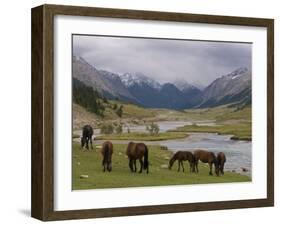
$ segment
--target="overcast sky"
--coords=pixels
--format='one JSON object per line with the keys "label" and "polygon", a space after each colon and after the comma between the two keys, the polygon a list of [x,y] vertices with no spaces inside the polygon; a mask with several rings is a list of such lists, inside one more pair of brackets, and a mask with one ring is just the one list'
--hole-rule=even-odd
{"label": "overcast sky", "polygon": [[73,54],[82,57],[92,65],[98,69],[107,70],[116,73],[124,73],[128,72],[132,73],[139,72],[147,76],[152,78],[161,83],[168,82],[172,82],[176,80],[186,80],[188,83],[206,86],[216,78],[229,73],[240,67],[251,67],[251,44],[245,43],[212,42],[204,41],[178,40],[155,39],[133,38],[106,37],[102,36],[85,36],[73,35]]}

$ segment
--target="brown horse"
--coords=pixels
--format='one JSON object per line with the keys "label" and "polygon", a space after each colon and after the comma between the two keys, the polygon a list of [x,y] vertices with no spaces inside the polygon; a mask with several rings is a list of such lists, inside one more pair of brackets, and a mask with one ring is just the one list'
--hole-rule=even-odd
{"label": "brown horse", "polygon": [[208,163],[210,168],[209,175],[213,175],[212,171],[212,167],[213,163],[215,167],[215,172],[217,176],[219,175],[219,171],[217,158],[216,157],[214,153],[212,152],[207,151],[203,150],[198,150],[194,151],[194,165],[193,170],[194,172],[196,167],[196,171],[198,174],[198,162],[199,160],[204,163]]}
{"label": "brown horse", "polygon": [[182,167],[183,173],[184,171],[183,161],[184,161],[188,160],[190,168],[190,172],[192,172],[194,161],[194,157],[192,153],[188,151],[177,151],[172,157],[169,162],[169,169],[171,169],[175,161],[178,160],[178,173],[180,170],[180,166]]}
{"label": "brown horse", "polygon": [[102,164],[103,166],[103,171],[104,173],[107,168],[107,171],[111,172],[112,168],[112,160],[113,148],[113,144],[109,141],[105,141],[102,146],[101,152],[103,156]]}
{"label": "brown horse", "polygon": [[147,146],[143,143],[139,143],[129,142],[126,153],[128,157],[129,161],[129,167],[132,173],[137,171],[136,162],[136,160],[139,159],[140,165],[140,169],[139,173],[142,173],[143,168],[148,174],[149,172],[148,151],[148,150]]}
{"label": "brown horse", "polygon": [[226,161],[226,157],[224,153],[223,152],[219,152],[217,155],[217,156],[219,171],[223,176],[224,174],[224,165]]}

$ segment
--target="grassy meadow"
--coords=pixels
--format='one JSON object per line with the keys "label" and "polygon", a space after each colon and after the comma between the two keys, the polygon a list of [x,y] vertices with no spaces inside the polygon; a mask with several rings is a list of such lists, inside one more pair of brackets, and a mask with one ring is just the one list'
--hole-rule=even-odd
{"label": "grassy meadow", "polygon": [[[128,160],[125,154],[126,144],[114,144],[114,151],[112,159],[112,172],[103,172],[101,163],[102,159],[99,147],[95,145],[94,150],[86,151],[81,151],[79,143],[73,141],[73,169],[72,186],[73,190],[87,189],[110,188],[138,187],[147,186],[181,185],[192,184],[224,183],[237,182],[247,182],[251,181],[250,177],[236,173],[229,172],[225,172],[225,175],[217,177],[218,176],[208,176],[209,169],[207,164],[199,163],[199,173],[197,174],[189,172],[189,166],[188,162],[184,162],[185,172],[177,172],[177,163],[176,161],[171,171],[168,168],[168,163],[169,159],[172,155],[171,151],[161,149],[160,146],[148,146],[149,150],[149,175],[144,172],[142,174],[136,173],[131,173],[128,166]],[[87,175],[86,178],[81,177],[81,175]],[[137,167],[139,168],[138,162]]]}
{"label": "grassy meadow", "polygon": [[[104,116],[102,117],[88,111],[84,108],[76,104],[73,104],[73,129],[80,132],[83,125],[88,124],[92,125],[95,129],[101,128],[104,122],[108,124],[122,124],[124,132],[120,133],[104,134],[99,134],[94,140],[109,140],[113,142],[118,139],[124,143],[131,141],[159,141],[185,138],[192,132],[211,132],[221,134],[228,134],[232,135],[232,139],[247,140],[251,140],[251,107],[245,107],[240,109],[230,106],[221,106],[213,108],[197,109],[191,109],[179,111],[166,109],[147,109],[131,104],[121,103],[117,101],[109,101],[105,106]],[[126,144],[114,144],[114,152],[112,162],[113,171],[109,173],[102,171],[100,147],[95,146],[94,150],[86,151],[82,151],[78,142],[73,141],[73,170],[72,185],[74,190],[89,189],[133,187],[196,184],[243,182],[251,181],[250,177],[246,175],[242,175],[235,172],[225,172],[225,175],[219,177],[215,176],[208,176],[209,168],[207,164],[199,163],[199,169],[201,171],[197,174],[189,172],[189,166],[188,162],[184,162],[185,172],[177,172],[177,161],[171,170],[168,169],[168,162],[173,152],[164,149],[157,145],[149,146],[149,150],[150,174],[131,173],[128,166],[128,160],[125,154]],[[152,134],[148,132],[127,132],[128,126],[137,125],[146,125],[160,121],[188,121],[194,123],[191,125],[185,125],[169,131]],[[119,106],[123,105],[123,112],[122,117],[118,117],[116,113],[112,107],[115,103]],[[73,134],[74,140],[78,141],[81,135]],[[214,123],[210,125],[199,124],[203,121]],[[136,166],[139,167],[138,161]]]}

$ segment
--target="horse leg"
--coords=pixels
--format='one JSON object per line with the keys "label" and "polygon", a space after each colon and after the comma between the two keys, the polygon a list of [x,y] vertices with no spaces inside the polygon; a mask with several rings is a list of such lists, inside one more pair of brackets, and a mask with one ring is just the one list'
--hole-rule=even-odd
{"label": "horse leg", "polygon": [[179,173],[180,169],[180,161],[178,159],[178,170],[177,170]]}
{"label": "horse leg", "polygon": [[136,160],[134,160],[133,164],[134,162],[134,172],[138,171],[137,170],[136,164]]}
{"label": "horse leg", "polygon": [[195,172],[195,161],[193,159],[192,166],[192,172],[196,173]]}
{"label": "horse leg", "polygon": [[181,164],[183,172],[184,172],[184,168],[183,161],[181,161]]}
{"label": "horse leg", "polygon": [[224,163],[222,163],[221,166],[221,174],[224,175]]}
{"label": "horse leg", "polygon": [[140,169],[139,173],[142,173],[143,166],[143,162],[142,158],[139,159],[140,165]]}
{"label": "horse leg", "polygon": [[91,135],[90,139],[91,149],[93,150],[92,137]]}
{"label": "horse leg", "polygon": [[110,173],[112,169],[112,165],[111,162],[108,162],[107,165],[107,169]]}
{"label": "horse leg", "polygon": [[198,167],[198,160],[193,164],[195,164],[196,172],[197,174],[199,172]]}
{"label": "horse leg", "polygon": [[104,153],[102,153],[103,157],[102,164],[103,168],[103,172],[105,172],[105,160]]}
{"label": "horse leg", "polygon": [[132,173],[133,171],[133,160],[131,159],[129,159],[129,167],[131,171]]}
{"label": "horse leg", "polygon": [[86,141],[86,149],[89,150],[89,144],[88,146],[89,142],[89,138],[87,136]]}
{"label": "horse leg", "polygon": [[209,163],[210,170],[209,175],[213,175],[212,172],[212,163]]}

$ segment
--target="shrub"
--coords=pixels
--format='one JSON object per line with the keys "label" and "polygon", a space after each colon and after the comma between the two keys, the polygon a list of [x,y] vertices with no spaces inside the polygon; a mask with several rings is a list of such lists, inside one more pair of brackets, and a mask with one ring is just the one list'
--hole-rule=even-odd
{"label": "shrub", "polygon": [[102,98],[104,103],[108,103],[108,99],[107,101],[106,97],[102,96],[104,97]]}
{"label": "shrub", "polygon": [[114,128],[112,124],[102,124],[100,129],[102,134],[112,134],[114,132]]}
{"label": "shrub", "polygon": [[116,110],[118,106],[115,102],[112,107],[113,110]]}
{"label": "shrub", "polygon": [[116,110],[116,114],[121,118],[123,113],[123,105],[122,105]]}
{"label": "shrub", "polygon": [[117,134],[121,134],[123,132],[123,128],[121,123],[119,124],[115,127],[115,131]]}

